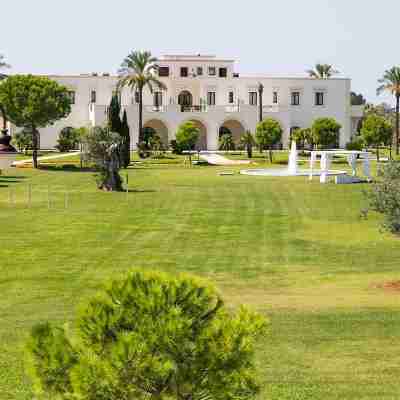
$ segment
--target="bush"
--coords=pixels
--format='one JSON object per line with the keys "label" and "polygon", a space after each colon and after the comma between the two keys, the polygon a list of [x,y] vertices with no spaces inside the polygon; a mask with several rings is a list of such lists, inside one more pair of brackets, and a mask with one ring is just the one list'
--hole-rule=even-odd
{"label": "bush", "polygon": [[19,152],[24,152],[26,155],[28,151],[33,149],[33,138],[31,130],[24,128],[24,129],[19,132],[18,132],[12,136],[12,142],[17,148]]}
{"label": "bush", "polygon": [[53,326],[49,323],[41,323],[34,326],[27,344],[27,370],[35,384],[33,389],[40,398],[55,399],[92,399],[101,400],[138,399],[170,400],[177,399],[222,399],[249,400],[258,398],[262,383],[256,356],[259,346],[258,341],[266,335],[267,322],[264,317],[243,307],[236,311],[230,309],[213,286],[196,278],[151,272],[144,273],[135,271],[119,281],[114,279],[107,284],[99,295],[91,298],[82,306],[74,324],[74,329]]}
{"label": "bush", "polygon": [[58,140],[58,144],[55,147],[61,152],[67,152],[73,150],[75,150],[79,148],[79,132],[78,130],[71,127],[64,127],[60,132]]}
{"label": "bush", "polygon": [[374,183],[370,191],[365,192],[369,204],[369,208],[384,215],[384,228],[395,234],[400,234],[400,161],[391,161],[378,170],[378,179],[376,183]]}
{"label": "bush", "polygon": [[143,159],[150,157],[151,153],[151,150],[150,145],[143,141],[137,143],[137,146],[138,156]]}
{"label": "bush", "polygon": [[173,154],[175,154],[179,155],[183,154],[184,148],[184,147],[175,140],[171,140],[170,142],[170,146]]}
{"label": "bush", "polygon": [[359,137],[353,137],[350,142],[349,141],[346,145],[346,150],[351,151],[362,151],[364,146],[364,142],[362,138],[358,136]]}

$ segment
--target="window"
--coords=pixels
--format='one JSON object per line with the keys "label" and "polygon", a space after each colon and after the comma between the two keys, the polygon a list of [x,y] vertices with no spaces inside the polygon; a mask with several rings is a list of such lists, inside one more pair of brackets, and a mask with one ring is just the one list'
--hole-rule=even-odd
{"label": "window", "polygon": [[219,77],[224,78],[228,77],[227,76],[227,68],[219,68]]}
{"label": "window", "polygon": [[158,71],[159,77],[168,77],[169,75],[169,67],[163,66],[165,67],[159,67]]}
{"label": "window", "polygon": [[90,99],[91,103],[96,103],[96,92],[97,91],[93,90],[92,89]]}
{"label": "window", "polygon": [[233,104],[234,102],[234,93],[235,92],[231,91],[229,93],[229,97],[228,95],[229,99],[228,100],[229,104]]}
{"label": "window", "polygon": [[135,91],[135,103],[137,103],[137,105],[140,101],[140,96],[139,91]]}
{"label": "window", "polygon": [[211,76],[215,76],[216,74],[216,67],[208,67],[208,74]]}
{"label": "window", "polygon": [[257,92],[249,92],[249,104],[252,105],[257,105]]}
{"label": "window", "polygon": [[207,95],[207,104],[211,106],[215,105],[216,95],[216,93],[214,92],[208,92]]}
{"label": "window", "polygon": [[75,104],[75,91],[68,91],[68,95],[71,105]]}
{"label": "window", "polygon": [[273,93],[273,104],[278,104],[278,93],[279,92],[275,91]]}
{"label": "window", "polygon": [[197,74],[198,76],[202,76],[203,74],[203,67],[197,67]]}
{"label": "window", "polygon": [[324,104],[324,92],[315,92],[315,105],[318,106],[323,106]]}
{"label": "window", "polygon": [[300,105],[300,92],[296,91],[291,93],[291,105],[296,106]]}
{"label": "window", "polygon": [[181,67],[180,70],[180,76],[183,77],[188,77],[188,68],[186,67]]}
{"label": "window", "polygon": [[162,96],[162,92],[156,91],[158,92],[154,92],[154,105],[155,107],[159,107],[162,106],[163,101]]}

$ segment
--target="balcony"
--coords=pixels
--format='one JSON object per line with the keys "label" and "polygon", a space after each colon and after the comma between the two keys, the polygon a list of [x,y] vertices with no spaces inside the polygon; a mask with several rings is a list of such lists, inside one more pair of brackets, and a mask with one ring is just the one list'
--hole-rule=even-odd
{"label": "balcony", "polygon": [[179,108],[181,112],[192,112],[190,113],[197,112],[206,112],[208,111],[208,107],[205,105],[180,105]]}
{"label": "balcony", "polygon": [[163,106],[156,106],[152,105],[154,106],[144,106],[144,111],[147,112],[165,112],[166,110],[166,106],[162,105]]}

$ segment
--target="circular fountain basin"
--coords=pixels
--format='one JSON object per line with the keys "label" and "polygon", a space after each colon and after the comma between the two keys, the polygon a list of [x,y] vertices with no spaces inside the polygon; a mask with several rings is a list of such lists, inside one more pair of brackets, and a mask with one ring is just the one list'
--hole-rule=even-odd
{"label": "circular fountain basin", "polygon": [[240,174],[256,176],[286,177],[295,176],[320,176],[324,172],[328,176],[333,176],[344,175],[348,172],[339,170],[332,170],[324,171],[316,169],[311,170],[305,169],[299,169],[295,172],[290,171],[287,169],[281,168],[283,169],[253,169],[241,170]]}
{"label": "circular fountain basin", "polygon": [[16,159],[18,153],[14,152],[8,152],[0,151],[0,170],[3,169],[7,169],[11,167],[13,163]]}

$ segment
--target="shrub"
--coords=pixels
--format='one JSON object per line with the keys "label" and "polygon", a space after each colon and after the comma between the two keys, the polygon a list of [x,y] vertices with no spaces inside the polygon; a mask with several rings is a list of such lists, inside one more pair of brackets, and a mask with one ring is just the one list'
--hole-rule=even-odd
{"label": "shrub", "polygon": [[365,192],[369,204],[369,208],[384,215],[384,220],[383,224],[384,228],[395,234],[400,234],[400,161],[391,161],[378,169],[378,179],[372,186],[371,190]]}
{"label": "shrub", "polygon": [[364,146],[364,142],[362,138],[360,136],[356,136],[351,138],[351,141],[346,144],[346,150],[351,151],[362,151]]}
{"label": "shrub", "polygon": [[122,180],[119,174],[119,170],[122,168],[120,157],[120,147],[122,142],[122,138],[118,133],[110,132],[109,129],[100,127],[93,127],[85,136],[84,141],[87,159],[93,162],[98,173],[96,177],[97,179],[98,188],[108,191],[123,191]]}
{"label": "shrub", "polygon": [[183,153],[184,149],[184,147],[179,143],[175,140],[171,140],[170,142],[170,146],[173,154],[175,154],[179,155]]}
{"label": "shrub", "polygon": [[12,137],[12,142],[17,148],[19,152],[24,152],[26,155],[28,151],[33,149],[33,139],[32,132],[29,128],[24,128],[19,132],[15,133]]}
{"label": "shrub", "polygon": [[38,395],[53,399],[90,399],[103,400],[142,399],[166,400],[213,399],[250,400],[259,395],[261,385],[256,357],[258,340],[265,335],[267,323],[264,317],[243,307],[235,312],[228,308],[215,288],[210,284],[189,276],[178,276],[152,272],[133,272],[123,279],[110,281],[99,295],[92,298],[83,305],[74,325],[74,329],[53,326],[49,323],[37,324],[32,330],[27,346],[28,371],[35,383],[34,390]]}
{"label": "shrub", "polygon": [[55,147],[61,152],[67,152],[73,150],[75,150],[79,148],[79,132],[78,130],[71,127],[66,127],[61,130],[59,134],[58,143]]}

